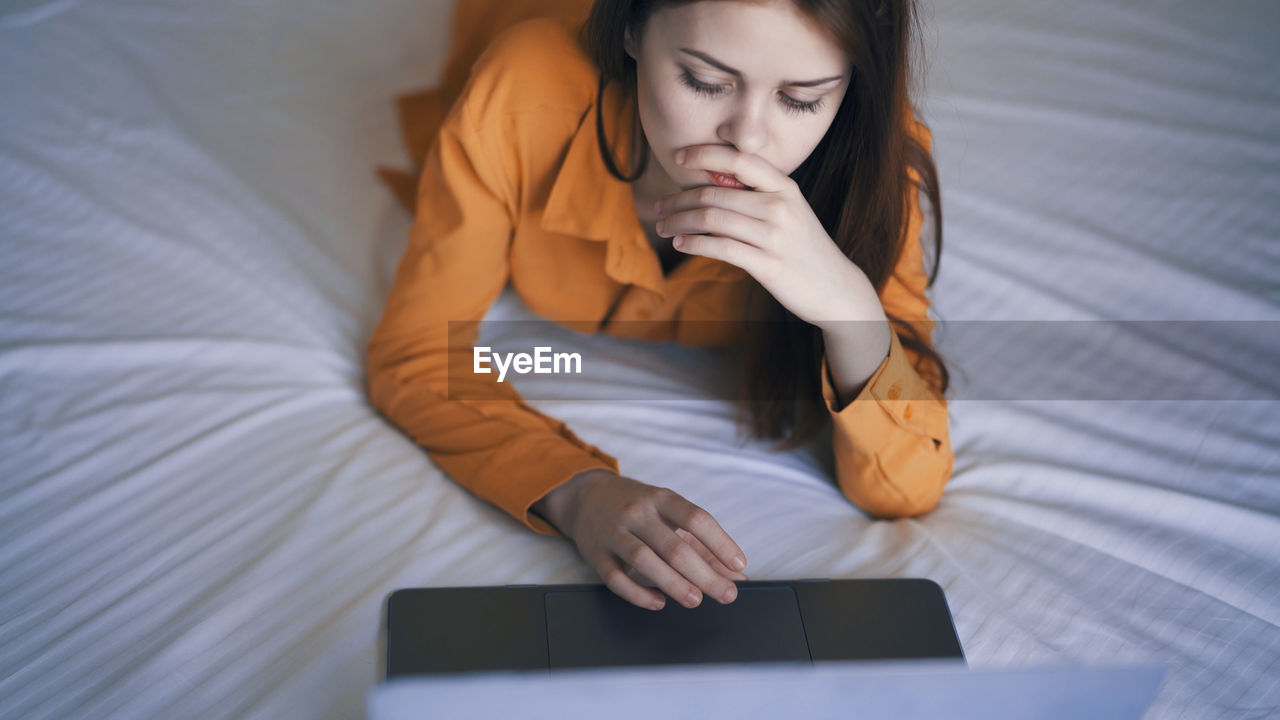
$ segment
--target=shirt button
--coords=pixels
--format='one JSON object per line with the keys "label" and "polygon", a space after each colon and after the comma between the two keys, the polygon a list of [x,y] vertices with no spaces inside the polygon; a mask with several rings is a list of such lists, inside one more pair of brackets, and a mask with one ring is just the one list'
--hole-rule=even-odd
{"label": "shirt button", "polygon": [[887,397],[892,400],[895,400],[899,398],[901,394],[901,390],[900,386],[895,384],[888,389]]}

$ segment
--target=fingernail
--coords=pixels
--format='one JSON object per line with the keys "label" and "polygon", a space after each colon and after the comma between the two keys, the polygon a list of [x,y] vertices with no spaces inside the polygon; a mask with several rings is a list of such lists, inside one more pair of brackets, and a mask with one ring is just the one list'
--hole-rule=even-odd
{"label": "fingernail", "polygon": [[654,212],[656,213],[660,213],[661,209],[662,201],[660,200],[655,202],[654,207]]}
{"label": "fingernail", "polygon": [[650,605],[653,610],[662,610],[665,604],[665,600],[660,599],[655,601]]}
{"label": "fingernail", "polygon": [[733,601],[736,597],[737,593],[735,588],[731,588],[723,594],[722,599],[723,603],[727,604]]}
{"label": "fingernail", "polygon": [[686,151],[682,149],[677,151],[675,155],[675,161],[677,165],[683,165],[686,155]]}
{"label": "fingernail", "polygon": [[744,557],[740,556],[734,558],[734,570],[742,571],[746,566],[746,562]]}
{"label": "fingernail", "polygon": [[686,603],[690,606],[696,606],[700,601],[700,595],[697,591],[693,591],[688,594]]}

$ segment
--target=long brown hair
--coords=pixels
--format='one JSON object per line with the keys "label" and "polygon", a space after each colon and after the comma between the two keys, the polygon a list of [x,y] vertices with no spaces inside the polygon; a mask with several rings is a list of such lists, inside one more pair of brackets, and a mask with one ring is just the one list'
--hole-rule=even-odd
{"label": "long brown hair", "polygon": [[[906,131],[913,66],[909,43],[917,34],[914,0],[791,0],[797,8],[829,31],[853,63],[853,80],[827,132],[807,159],[790,175],[837,246],[864,272],[879,294],[888,281],[905,246],[907,209],[904,201],[913,184],[908,167],[919,175],[919,189],[930,200],[934,238],[933,266],[927,286],[934,285],[941,256],[941,210],[936,167],[928,150]],[[759,283],[752,280],[746,318],[742,413],[750,406],[750,431],[756,438],[783,438],[774,449],[791,449],[806,443],[830,420],[821,396],[822,331],[782,307]],[[598,101],[609,81],[617,81],[626,97],[636,96],[636,66],[621,42],[628,26],[637,42],[654,11],[701,0],[596,0],[578,39],[600,71]],[[938,391],[945,394],[950,381],[944,360],[910,323],[890,315],[902,345],[934,365]],[[601,118],[597,112],[597,134],[601,153],[611,174],[623,181],[634,182],[645,170],[650,152],[636,115],[631,175],[620,173],[608,148]]]}

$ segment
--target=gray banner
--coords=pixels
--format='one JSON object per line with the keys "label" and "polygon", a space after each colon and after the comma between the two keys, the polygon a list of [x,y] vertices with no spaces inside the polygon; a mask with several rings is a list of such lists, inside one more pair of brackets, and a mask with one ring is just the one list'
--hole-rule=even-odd
{"label": "gray banner", "polygon": [[[1280,401],[1280,321],[950,321],[937,324],[932,333],[933,345],[942,354],[952,375],[947,400]],[[583,323],[569,327],[549,321],[483,322],[476,337],[475,324],[450,323],[450,396],[456,399],[504,399],[505,392],[494,393],[493,383],[517,388],[522,397],[555,400],[684,400],[710,397],[737,400],[743,349],[736,344],[703,346],[703,338],[740,338],[748,323],[613,323],[602,329]],[[850,322],[829,331],[875,337],[875,328]],[[928,399],[923,384],[917,393],[905,388],[901,400]]]}

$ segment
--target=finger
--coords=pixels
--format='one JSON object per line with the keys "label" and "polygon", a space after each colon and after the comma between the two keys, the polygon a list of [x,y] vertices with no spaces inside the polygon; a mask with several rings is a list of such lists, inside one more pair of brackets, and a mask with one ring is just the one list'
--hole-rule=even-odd
{"label": "finger", "polygon": [[627,566],[624,562],[623,564],[627,571],[629,577],[643,587],[650,588],[656,588],[658,584],[646,576],[633,566]]}
{"label": "finger", "polygon": [[772,192],[782,190],[791,179],[762,157],[752,153],[745,153],[733,147],[722,144],[704,144],[683,148],[683,160],[677,155],[677,163],[681,168],[711,171],[734,176],[742,183],[755,189]]}
{"label": "finger", "polygon": [[691,545],[703,560],[717,572],[724,576],[737,581],[745,581],[750,579],[743,573],[732,570],[724,565],[700,540],[683,528],[678,528],[674,531],[686,542]]}
{"label": "finger", "polygon": [[753,247],[763,247],[769,236],[769,224],[765,222],[722,207],[704,206],[678,212],[667,216],[658,221],[655,226],[658,235],[664,237],[673,237],[680,234],[696,234],[701,233],[721,235],[734,238]]}
{"label": "finger", "polygon": [[630,578],[618,560],[603,553],[592,565],[607,587],[618,596],[639,607],[652,610],[661,610],[665,604],[665,598],[661,593],[651,589],[646,589]]}
{"label": "finger", "polygon": [[681,212],[702,207],[711,207],[722,208],[756,220],[766,220],[768,213],[768,207],[763,194],[758,191],[729,188],[713,185],[704,185],[664,196],[657,202],[656,211],[660,220]]}
{"label": "finger", "polygon": [[673,238],[673,247],[680,252],[693,255],[699,255],[722,261],[740,268],[759,279],[760,274],[760,264],[767,259],[763,250],[733,238],[714,235],[682,235]]}
{"label": "finger", "polygon": [[[618,557],[625,563],[634,568],[645,577],[652,579],[658,588],[686,607],[696,607],[702,600],[703,591],[686,576],[676,570],[669,562],[658,555],[650,544],[637,535],[632,537],[632,542],[618,552]],[[662,527],[673,537],[677,537],[664,526]]]}
{"label": "finger", "polygon": [[[650,548],[656,550],[659,557],[682,578],[693,585],[695,590],[723,604],[731,603],[737,596],[737,588],[733,581],[717,572],[701,558],[695,549],[662,522],[655,522],[635,529],[631,531]],[[651,574],[648,567],[644,565],[643,570],[656,580],[666,590],[669,586],[665,577],[657,577]],[[686,606],[693,607],[700,603],[701,599],[690,592]],[[684,587],[678,580],[670,584],[681,592],[685,592]],[[673,594],[674,598],[681,599],[681,595]]]}
{"label": "finger", "polygon": [[745,553],[719,524],[710,513],[684,498],[674,493],[658,504],[658,510],[661,516],[675,527],[685,528],[696,537],[722,561],[727,568],[740,570],[745,569],[746,561]]}

